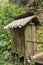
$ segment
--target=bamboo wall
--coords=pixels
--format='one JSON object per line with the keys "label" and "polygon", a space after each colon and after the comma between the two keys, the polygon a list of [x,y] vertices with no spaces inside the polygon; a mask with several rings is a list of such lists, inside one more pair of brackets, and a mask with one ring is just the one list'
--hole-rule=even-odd
{"label": "bamboo wall", "polygon": [[25,29],[25,47],[26,51],[25,54],[26,52],[26,57],[31,56],[29,55],[34,54],[34,50],[36,50],[36,43],[32,44],[34,43],[28,41],[36,41],[36,26],[33,24],[29,25],[27,25]]}
{"label": "bamboo wall", "polygon": [[13,49],[14,51],[21,55],[24,55],[24,34],[23,29],[15,28],[17,29],[12,29],[10,30],[11,32],[12,43]]}
{"label": "bamboo wall", "polygon": [[26,57],[27,57],[32,54],[33,54],[34,50],[36,50],[36,46],[37,46],[35,42],[34,44],[31,42],[28,41],[36,41],[36,26],[33,24],[29,24],[31,25],[27,24],[24,28],[20,28],[19,30],[19,28],[15,28],[10,30],[11,32],[12,45],[13,50],[19,54],[23,56],[26,55]]}

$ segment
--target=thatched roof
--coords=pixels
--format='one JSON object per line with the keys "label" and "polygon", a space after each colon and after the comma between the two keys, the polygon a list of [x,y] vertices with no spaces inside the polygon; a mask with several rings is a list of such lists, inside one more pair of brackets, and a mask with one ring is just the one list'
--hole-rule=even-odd
{"label": "thatched roof", "polygon": [[[38,17],[34,15],[32,16],[28,16],[30,17],[23,18],[16,20],[15,20],[4,27],[4,29],[12,28],[16,28],[19,27],[20,28],[26,25],[30,20],[34,20],[33,23],[39,24],[39,22],[37,18]],[[36,20],[36,21],[35,22],[35,20]]]}

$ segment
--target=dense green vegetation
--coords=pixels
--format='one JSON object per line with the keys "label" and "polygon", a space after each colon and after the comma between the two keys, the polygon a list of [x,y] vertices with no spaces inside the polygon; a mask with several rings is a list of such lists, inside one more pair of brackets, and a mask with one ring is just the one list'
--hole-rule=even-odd
{"label": "dense green vegetation", "polygon": [[[10,38],[10,32],[7,30],[3,30],[3,27],[14,20],[14,17],[19,15],[24,12],[26,11],[24,9],[26,8],[20,7],[15,6],[17,5],[12,5],[12,4],[8,2],[8,0],[7,1],[7,3],[6,0],[4,0],[5,2],[1,2],[1,0],[0,1],[1,4],[0,9],[0,42],[8,43]],[[40,26],[40,30],[38,30],[39,37],[40,35],[43,31],[39,31],[42,30],[43,28],[41,27]],[[43,1],[41,0],[42,2],[41,1],[41,6],[43,6]],[[43,38],[43,35],[40,36]]]}
{"label": "dense green vegetation", "polygon": [[[8,0],[3,0],[3,2],[0,0],[0,65],[15,65],[14,63],[8,63],[12,61],[12,57],[11,56],[9,56],[9,49],[11,49],[11,45],[8,45],[11,42],[11,39],[10,39],[10,33],[9,30],[4,30],[3,27],[14,20],[14,16],[17,16],[20,15],[21,13],[25,12],[25,8],[24,7],[20,7],[20,6],[19,7],[17,5],[8,2]],[[38,36],[38,39],[39,41],[43,41],[43,34],[42,33],[43,33],[43,24],[42,27],[39,28],[37,28],[37,33],[39,34],[37,35]],[[5,57],[7,57],[8,56],[9,57],[9,61],[6,63],[6,62],[4,62]],[[43,7],[43,0],[41,0],[40,5],[41,8]],[[7,56],[6,54],[8,54]],[[27,0],[24,0],[27,1]],[[21,1],[21,0],[20,0]],[[10,41],[9,41],[10,40]],[[7,45],[8,45],[8,46]],[[7,46],[7,47],[6,46]],[[43,47],[43,46],[42,46]]]}
{"label": "dense green vegetation", "polygon": [[[14,16],[17,16],[23,12],[25,10],[21,7],[17,7],[14,5],[12,5],[8,3],[2,3],[1,7],[0,8],[0,41],[5,41],[6,42],[7,41],[8,43],[10,35],[8,30],[4,31],[6,30],[3,30],[3,27],[14,20]],[[9,35],[8,36],[8,34],[9,34]]]}
{"label": "dense green vegetation", "polygon": [[[24,12],[24,8],[23,7],[17,7],[16,5],[11,5],[11,4],[9,4],[8,2],[0,2],[1,3],[1,6],[0,6],[0,65],[15,65],[14,62],[11,63],[12,57],[8,55],[10,55],[10,53],[9,53],[9,49],[11,49],[11,45],[8,44],[10,43],[11,40],[11,38],[10,38],[10,33],[9,30],[4,30],[3,27],[14,20],[14,16],[17,16],[20,15],[21,13]],[[7,59],[8,59],[8,62],[6,62]],[[5,62],[4,62],[5,61]]]}

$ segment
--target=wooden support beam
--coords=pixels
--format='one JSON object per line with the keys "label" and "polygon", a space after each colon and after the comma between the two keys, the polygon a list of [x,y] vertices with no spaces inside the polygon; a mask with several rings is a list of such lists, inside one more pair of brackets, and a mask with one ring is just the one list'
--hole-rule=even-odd
{"label": "wooden support beam", "polygon": [[32,57],[35,59],[43,55],[43,52],[40,53],[35,55]]}
{"label": "wooden support beam", "polygon": [[26,42],[30,42],[39,44],[43,44],[43,40],[42,42],[36,41],[31,41],[27,40]]}

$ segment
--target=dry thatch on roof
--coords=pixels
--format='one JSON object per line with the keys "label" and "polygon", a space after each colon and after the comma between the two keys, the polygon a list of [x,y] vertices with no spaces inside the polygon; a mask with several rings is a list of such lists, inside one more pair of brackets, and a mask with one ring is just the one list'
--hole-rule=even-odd
{"label": "dry thatch on roof", "polygon": [[[4,27],[4,29],[12,28],[16,28],[19,27],[20,28],[24,26],[31,20],[34,22],[32,23],[39,24],[39,22],[37,18],[37,16],[33,15],[35,16],[32,16],[20,19],[16,20],[15,20]],[[36,21],[35,22],[35,20],[36,20]]]}
{"label": "dry thatch on roof", "polygon": [[29,9],[29,12],[26,8],[27,11],[17,16],[14,16],[14,20],[15,20],[27,17],[35,15],[34,13],[35,12],[31,10],[31,12]]}

